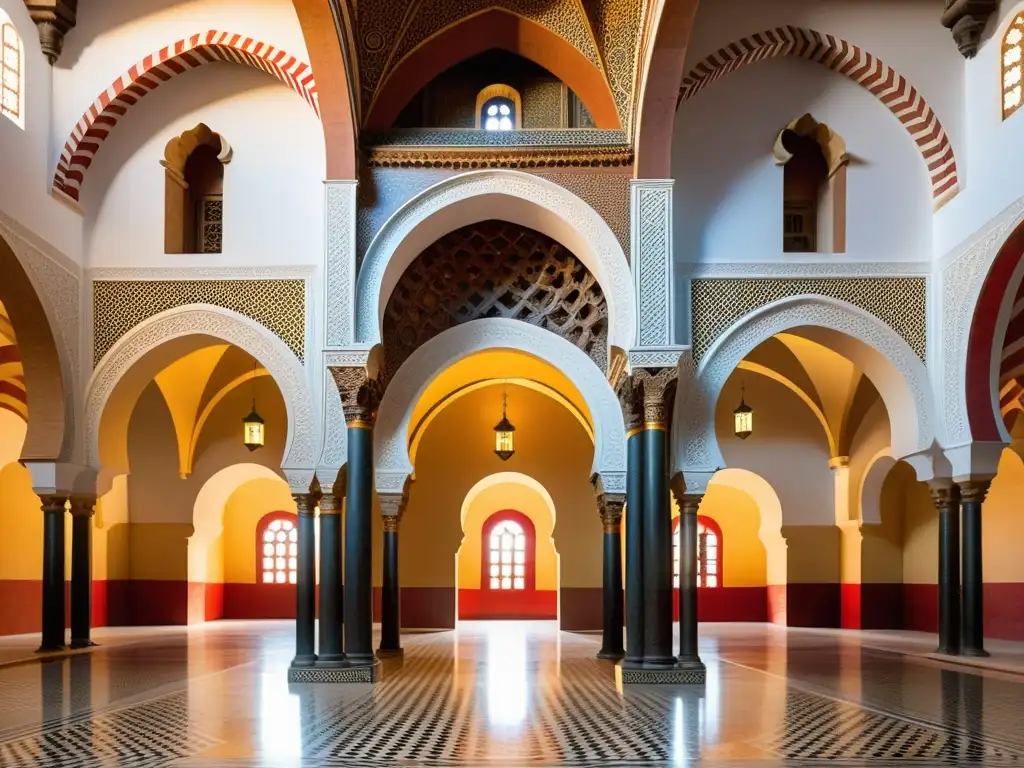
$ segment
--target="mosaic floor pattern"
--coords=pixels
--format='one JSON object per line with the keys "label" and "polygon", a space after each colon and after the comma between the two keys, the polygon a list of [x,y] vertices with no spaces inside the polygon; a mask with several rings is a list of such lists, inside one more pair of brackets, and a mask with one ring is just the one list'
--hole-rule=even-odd
{"label": "mosaic floor pattern", "polygon": [[405,659],[386,661],[384,682],[376,685],[288,685],[284,674],[291,655],[292,629],[288,622],[222,622],[122,648],[101,648],[90,654],[0,670],[0,766],[7,768],[105,767],[188,768],[391,766],[474,766],[827,765],[1024,765],[1024,731],[1018,725],[1024,706],[1024,679],[950,667],[862,647],[852,638],[757,626],[702,625],[702,654],[708,666],[708,684],[700,689],[655,686],[616,691],[613,666],[595,659],[598,638],[556,632],[553,622],[464,623],[457,631],[405,636]]}

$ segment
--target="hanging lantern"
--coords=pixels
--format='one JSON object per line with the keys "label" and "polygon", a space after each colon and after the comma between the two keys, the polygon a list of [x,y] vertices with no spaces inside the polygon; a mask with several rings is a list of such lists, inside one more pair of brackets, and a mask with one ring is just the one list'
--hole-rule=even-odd
{"label": "hanging lantern", "polygon": [[250,414],[243,419],[244,429],[244,444],[250,452],[252,452],[264,446],[265,440],[265,425],[264,421],[258,413],[256,407],[255,391],[256,365],[254,360],[253,379],[254,383],[253,385],[254,393],[252,410]]}
{"label": "hanging lantern", "polygon": [[752,434],[753,428],[753,410],[745,403],[744,396],[744,389],[741,385],[741,402],[734,412],[734,431],[737,437],[744,440]]}
{"label": "hanging lantern", "polygon": [[501,421],[494,427],[495,435],[495,454],[503,461],[507,461],[515,453],[514,440],[515,427],[507,418],[507,390],[503,395],[503,413]]}

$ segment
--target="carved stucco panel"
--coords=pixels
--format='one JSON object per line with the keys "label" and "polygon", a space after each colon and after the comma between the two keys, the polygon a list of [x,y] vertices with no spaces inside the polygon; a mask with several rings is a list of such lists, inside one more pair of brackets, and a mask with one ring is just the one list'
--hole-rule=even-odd
{"label": "carved stucco panel", "polygon": [[671,343],[672,294],[671,286],[672,232],[672,182],[663,180],[649,181],[633,181],[632,193],[633,261],[636,276],[636,289],[639,305],[639,346],[664,346]]}
{"label": "carved stucco panel", "polygon": [[356,181],[343,180],[325,182],[325,307],[326,329],[325,338],[327,346],[343,346],[352,343],[354,334],[354,308],[356,256]]}

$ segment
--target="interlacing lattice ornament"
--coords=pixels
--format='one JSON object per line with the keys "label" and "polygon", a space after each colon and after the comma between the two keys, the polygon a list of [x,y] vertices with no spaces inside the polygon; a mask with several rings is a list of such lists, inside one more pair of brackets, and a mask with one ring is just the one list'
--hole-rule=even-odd
{"label": "interlacing lattice ornament", "polygon": [[97,364],[119,339],[140,323],[166,310],[191,304],[207,304],[235,311],[261,324],[282,339],[300,360],[304,360],[305,334],[305,281],[300,279],[263,279],[255,280],[98,280],[93,282],[93,365]]}
{"label": "interlacing lattice ornament", "polygon": [[383,337],[388,380],[418,347],[453,326],[482,318],[510,318],[542,327],[568,340],[588,354],[602,370],[606,370],[608,314],[605,298],[595,277],[571,252],[544,234],[511,223],[492,220],[464,227],[437,241],[409,266],[392,294],[385,310]]}
{"label": "interlacing lattice ornament", "polygon": [[866,311],[886,323],[904,339],[922,361],[926,360],[927,338],[927,290],[925,277],[883,277],[874,278],[696,279],[691,282],[691,311],[693,354],[695,359],[700,360],[716,340],[734,323],[752,311],[784,298],[814,294],[844,301]]}

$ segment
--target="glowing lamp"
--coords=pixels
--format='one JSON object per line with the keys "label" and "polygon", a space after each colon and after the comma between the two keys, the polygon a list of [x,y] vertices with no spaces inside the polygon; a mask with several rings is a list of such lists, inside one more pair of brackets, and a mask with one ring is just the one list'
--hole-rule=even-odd
{"label": "glowing lamp", "polygon": [[252,410],[250,414],[244,418],[243,422],[244,426],[244,443],[250,452],[254,451],[264,446],[265,438],[265,425],[264,421],[258,413],[256,409],[256,404],[254,399]]}
{"label": "glowing lamp", "polygon": [[495,454],[503,461],[507,461],[515,453],[514,439],[515,427],[507,418],[507,392],[503,396],[503,413],[501,421],[494,427],[495,437]]}
{"label": "glowing lamp", "polygon": [[737,437],[744,440],[752,434],[753,428],[753,410],[745,402],[741,388],[741,402],[734,412],[734,431]]}

